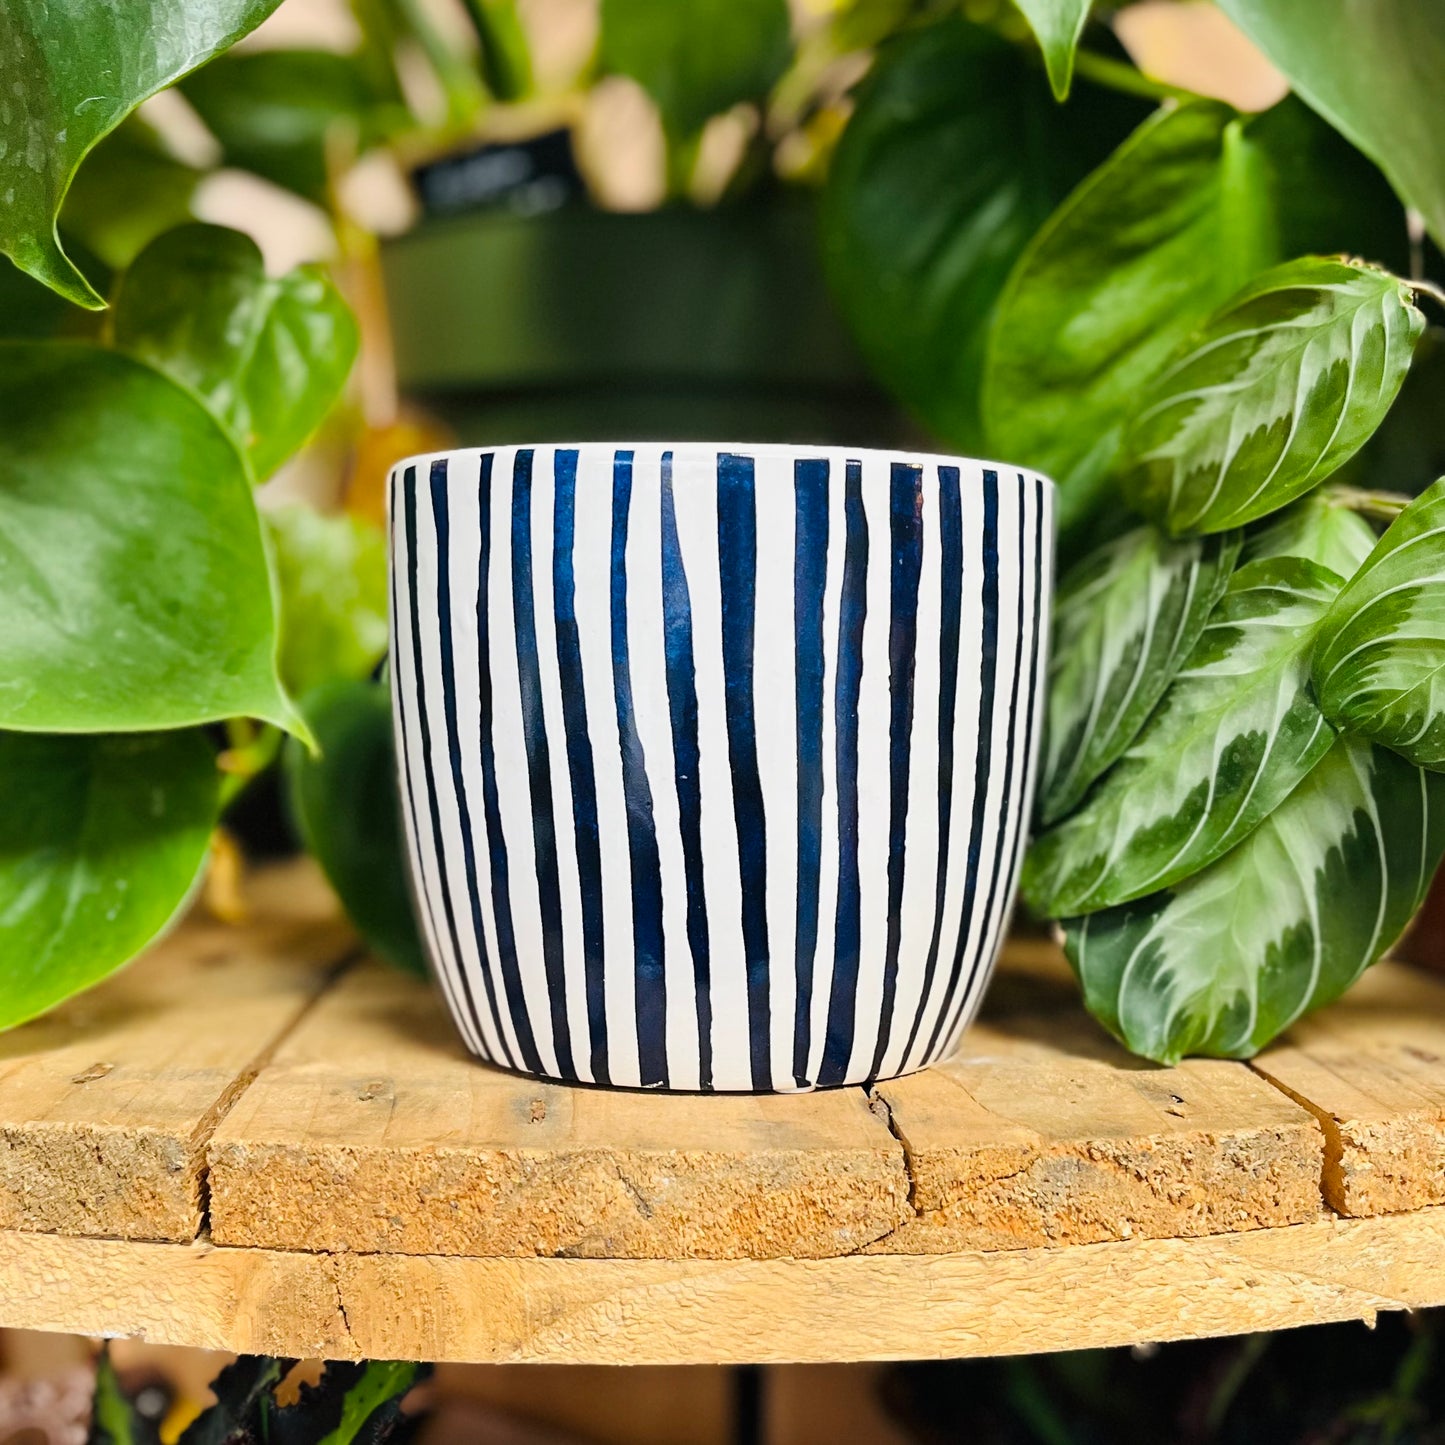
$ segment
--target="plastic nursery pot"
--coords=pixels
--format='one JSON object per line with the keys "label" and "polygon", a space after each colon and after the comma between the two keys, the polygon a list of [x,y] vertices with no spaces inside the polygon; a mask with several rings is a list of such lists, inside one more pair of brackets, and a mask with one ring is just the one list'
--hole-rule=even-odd
{"label": "plastic nursery pot", "polygon": [[531,218],[497,210],[428,222],[382,249],[400,387],[469,444],[488,444],[526,436],[542,442],[625,435],[702,439],[732,435],[884,445],[917,440],[900,411],[870,380],[822,280],[814,215],[807,198],[784,194],[706,213],[680,207],[644,214],[603,213],[581,203]]}
{"label": "plastic nursery pot", "polygon": [[800,445],[602,444],[463,450],[401,462],[390,475],[393,688],[404,814],[418,913],[436,972],[466,1044],[484,1059],[543,1078],[673,1090],[792,1091],[913,1072],[948,1054],[980,1001],[1002,936],[1025,834],[1042,713],[1052,531],[1052,484],[1010,466],[915,454]]}

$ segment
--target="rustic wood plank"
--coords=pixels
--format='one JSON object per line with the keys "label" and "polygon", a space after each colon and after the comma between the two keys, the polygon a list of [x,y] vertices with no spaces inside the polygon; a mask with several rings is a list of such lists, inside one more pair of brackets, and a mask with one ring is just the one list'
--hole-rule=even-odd
{"label": "rustic wood plank", "polygon": [[1367,972],[1341,1001],[1299,1023],[1254,1061],[1257,1071],[1315,1113],[1323,1127],[1326,1143],[1323,1193],[1330,1206],[1345,1215],[1364,1216],[1445,1204],[1445,981],[1388,960]]}
{"label": "rustic wood plank", "polygon": [[211,1131],[263,1062],[268,1050],[305,1008],[352,942],[331,901],[308,868],[291,868],[257,878],[253,921],[227,928],[198,916],[139,961],[91,992],[0,1039],[0,1228],[143,1239],[193,1240],[201,1224],[204,1147]]}
{"label": "rustic wood plank", "polygon": [[926,1257],[864,1255],[830,1260],[577,1260],[309,1254],[0,1232],[0,1326],[144,1337],[155,1342],[293,1355],[412,1358],[463,1362],[681,1364],[963,1357],[1132,1344],[1374,1317],[1379,1310],[1445,1305],[1445,1209],[1358,1220],[1335,1220],[1228,1235]]}
{"label": "rustic wood plank", "polygon": [[1052,945],[1032,940],[1011,946],[985,1014],[950,1062],[915,1076],[882,1084],[876,1089],[907,1152],[916,1217],[872,1249],[919,1253],[1092,1243],[1110,1239],[1183,1237],[1296,1224],[1318,1216],[1324,1140],[1312,1115],[1235,1062],[1194,1060],[1167,1070],[1131,1057],[1082,1014],[1066,963]]}
{"label": "rustic wood plank", "polygon": [[800,1097],[660,1095],[565,1087],[532,1081],[481,1065],[465,1056],[433,990],[377,965],[362,965],[336,986],[287,1040],[217,1131],[209,1149],[212,1238],[218,1243],[293,1249],[503,1256],[550,1255],[641,1258],[824,1256],[850,1253],[894,1229],[908,1214],[908,1183],[901,1149],[858,1089]]}

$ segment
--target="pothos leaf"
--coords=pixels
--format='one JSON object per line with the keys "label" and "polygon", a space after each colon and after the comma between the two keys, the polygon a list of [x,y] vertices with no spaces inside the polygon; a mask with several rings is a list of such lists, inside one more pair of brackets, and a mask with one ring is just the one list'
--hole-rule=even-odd
{"label": "pothos leaf", "polygon": [[1323,623],[1314,662],[1314,679],[1324,713],[1339,727],[1387,746],[1418,765],[1437,770],[1445,769],[1445,579],[1445,478],[1439,479],[1401,513],[1336,600]]}
{"label": "pothos leaf", "polygon": [[1058,100],[1063,101],[1069,94],[1078,44],[1093,0],[1018,0],[1019,8],[1028,20],[1040,43],[1053,92]]}
{"label": "pothos leaf", "polygon": [[4,55],[7,92],[0,113],[0,251],[76,304],[97,309],[104,303],[62,251],[54,223],[77,168],[90,149],[140,103],[225,48],[272,12],[280,0],[129,0],[121,6],[106,0],[10,0],[0,8],[0,55]]}
{"label": "pothos leaf", "polygon": [[1327,488],[1306,496],[1255,526],[1246,536],[1240,564],[1272,557],[1298,557],[1312,562],[1346,579],[1353,576],[1375,545],[1376,535],[1368,523]]}
{"label": "pothos leaf", "polygon": [[116,344],[163,370],[198,394],[241,446],[258,481],[268,476],[306,440],[333,404],[350,371],[358,346],[357,326],[345,302],[319,266],[301,266],[279,277],[268,277],[257,244],[239,231],[195,223],[162,234],[139,256],[124,277],[116,299],[114,322]]}
{"label": "pothos leaf", "polygon": [[1188,1054],[1249,1058],[1304,1012],[1337,998],[1399,935],[1419,905],[1445,847],[1445,779],[1365,741],[1341,736],[1302,784],[1244,842],[1216,863],[1170,890],[1065,924],[1067,956],[1080,976],[1089,1010],[1134,1052],[1168,1065]]}
{"label": "pothos leaf", "polygon": [[1140,527],[1102,546],[1077,565],[1061,582],[1056,599],[1048,697],[1048,724],[1040,792],[1040,817],[1047,825],[1066,815],[1134,739],[1204,629],[1209,614],[1225,590],[1240,547],[1237,536],[1173,543],[1152,527]]}
{"label": "pothos leaf", "polygon": [[1023,894],[1038,911],[1057,918],[1086,914],[1166,888],[1215,861],[1248,836],[1295,788],[1327,752],[1335,735],[1312,696],[1309,667],[1315,628],[1340,586],[1339,577],[1299,558],[1258,561],[1237,572],[1185,663],[1139,736],[1114,768],[1101,779],[1079,810],[1033,843],[1023,874]]}
{"label": "pothos leaf", "polygon": [[32,1018],[118,969],[167,927],[185,900],[202,867],[217,814],[219,781],[213,750],[200,730],[117,736],[58,736],[0,732],[0,776],[5,779],[4,807],[0,809],[0,1029]]}
{"label": "pothos leaf", "polygon": [[1304,258],[1272,269],[1247,286],[1207,322],[1145,392],[1127,437],[1122,489],[1135,508],[1177,535],[1228,529],[1267,515],[1315,486],[1348,460],[1373,433],[1399,392],[1424,323],[1407,283],[1371,266],[1321,258]]}

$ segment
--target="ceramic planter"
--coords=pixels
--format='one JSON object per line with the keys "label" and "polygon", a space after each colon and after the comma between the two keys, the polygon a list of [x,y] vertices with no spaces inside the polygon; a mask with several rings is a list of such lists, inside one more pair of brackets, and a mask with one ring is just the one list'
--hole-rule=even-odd
{"label": "ceramic planter", "polygon": [[466,1045],[485,1060],[545,1078],[675,1090],[791,1091],[910,1073],[951,1052],[985,988],[1009,909],[1028,816],[1041,718],[1050,580],[1052,484],[1017,468],[945,457],[836,448],[676,444],[474,449],[406,461],[391,474],[393,690],[404,815],[419,916],[437,974]]}

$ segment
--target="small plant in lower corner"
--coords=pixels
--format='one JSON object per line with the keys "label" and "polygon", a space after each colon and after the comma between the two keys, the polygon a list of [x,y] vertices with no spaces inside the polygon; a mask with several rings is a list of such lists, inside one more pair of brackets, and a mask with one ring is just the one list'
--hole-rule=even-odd
{"label": "small plant in lower corner", "polygon": [[293,1402],[279,1404],[278,1390],[297,1362],[268,1356],[241,1356],[221,1371],[211,1385],[217,1400],[176,1431],[176,1422],[163,1400],[147,1398],[148,1392],[126,1393],[105,1348],[98,1360],[89,1445],[155,1445],[162,1439],[178,1440],[180,1445],[383,1445],[402,1445],[414,1436],[423,1415],[403,1409],[404,1397],[431,1374],[431,1366],[407,1362],[326,1363],[317,1382],[301,1382]]}

